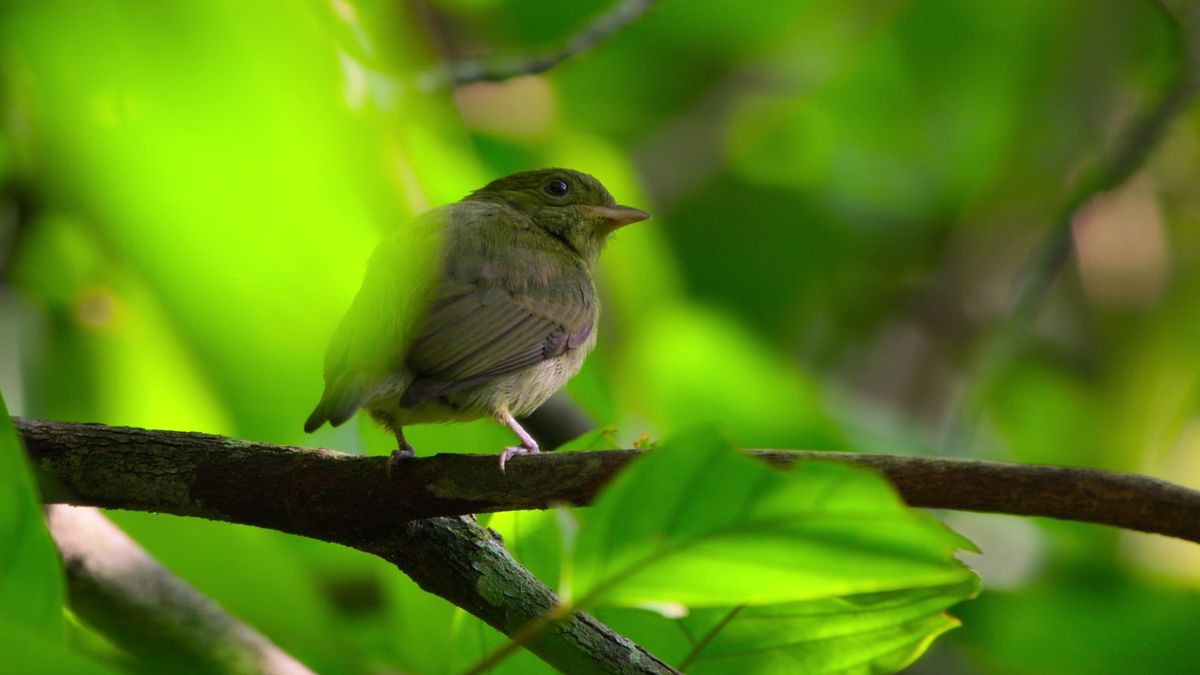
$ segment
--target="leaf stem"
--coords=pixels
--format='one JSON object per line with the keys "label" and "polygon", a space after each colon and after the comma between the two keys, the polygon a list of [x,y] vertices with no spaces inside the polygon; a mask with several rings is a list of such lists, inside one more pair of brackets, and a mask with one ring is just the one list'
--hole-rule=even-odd
{"label": "leaf stem", "polygon": [[678,665],[678,670],[685,671],[691,664],[716,636],[744,609],[745,605],[740,605],[733,608],[697,642],[683,660]]}

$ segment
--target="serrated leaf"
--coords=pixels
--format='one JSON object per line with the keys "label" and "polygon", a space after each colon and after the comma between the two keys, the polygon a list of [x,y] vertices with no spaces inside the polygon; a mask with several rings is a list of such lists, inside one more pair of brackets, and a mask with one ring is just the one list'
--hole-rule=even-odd
{"label": "serrated leaf", "polygon": [[772,604],[966,583],[974,576],[952,553],[971,544],[930,516],[908,509],[882,477],[865,470],[836,463],[806,462],[789,471],[779,471],[736,451],[713,431],[682,435],[637,461],[600,495],[579,533],[573,565],[562,593],[582,607],[598,604],[641,606],[677,603],[692,607]]}
{"label": "serrated leaf", "polygon": [[689,635],[703,637],[685,664],[687,672],[694,674],[740,672],[864,673],[896,672],[913,662],[938,635],[960,624],[943,610],[978,593],[978,580],[974,579],[947,586],[727,610],[702,610],[680,620]]}

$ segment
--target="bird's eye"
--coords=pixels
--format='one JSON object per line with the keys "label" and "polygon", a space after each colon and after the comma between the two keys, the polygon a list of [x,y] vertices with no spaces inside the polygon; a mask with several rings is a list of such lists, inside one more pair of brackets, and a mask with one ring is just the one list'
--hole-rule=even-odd
{"label": "bird's eye", "polygon": [[564,196],[568,193],[570,188],[568,183],[560,179],[554,179],[547,182],[544,187],[544,191],[551,196],[559,197]]}

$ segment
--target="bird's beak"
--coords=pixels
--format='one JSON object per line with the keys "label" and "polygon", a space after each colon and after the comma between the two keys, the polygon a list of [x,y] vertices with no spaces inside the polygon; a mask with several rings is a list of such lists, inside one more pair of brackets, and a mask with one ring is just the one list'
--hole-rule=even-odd
{"label": "bird's beak", "polygon": [[611,229],[616,229],[626,225],[650,219],[651,214],[636,208],[620,205],[614,206],[590,206],[591,210],[596,217],[602,219],[608,223]]}

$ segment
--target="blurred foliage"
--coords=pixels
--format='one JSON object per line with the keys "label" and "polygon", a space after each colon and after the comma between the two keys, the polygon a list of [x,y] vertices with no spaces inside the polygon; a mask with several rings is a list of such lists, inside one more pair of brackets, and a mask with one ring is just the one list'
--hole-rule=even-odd
{"label": "blurred foliage", "polygon": [[[1200,117],[1182,117],[1135,180],[1094,202],[1072,223],[1073,254],[1031,334],[980,395],[982,416],[970,444],[945,443],[1029,255],[1078,178],[1178,73],[1178,38],[1153,1],[776,0],[746,5],[665,0],[611,39],[544,75],[428,92],[419,77],[443,61],[542,52],[578,30],[610,3],[489,0],[176,1],[42,0],[0,6],[0,389],[16,415],[215,432],[266,441],[386,453],[393,441],[364,420],[305,438],[299,427],[320,392],[323,347],[357,287],[367,256],[384,233],[427,207],[455,200],[497,175],[559,164],[593,173],[622,201],[652,210],[656,219],[621,232],[601,260],[598,281],[605,301],[598,349],[567,391],[621,446],[714,422],[741,445],[954,454],[1132,470],[1200,485],[1200,349]],[[1190,544],[1037,521],[1025,547],[989,530],[989,521],[963,521],[964,534],[988,543],[975,559],[986,591],[956,611],[964,621],[912,669],[944,673],[1190,672],[1200,665],[1189,631],[1196,625],[1200,557]],[[273,532],[138,513],[115,513],[114,519],[165,564],[319,672],[443,672],[464,668],[500,645],[502,637],[366,555]],[[4,470],[0,520],[7,544],[22,530],[41,543],[19,549],[39,559],[18,621],[58,644],[41,621],[62,572],[48,560],[24,472]],[[554,586],[575,515],[542,513],[492,517],[518,558]],[[678,622],[634,608],[601,608],[601,616],[671,659],[688,653],[679,630],[706,631],[710,609]],[[499,449],[508,432],[482,423],[414,428],[409,436],[419,453]],[[899,593],[846,614],[846,635],[867,634],[870,617],[941,611],[940,598]],[[500,666],[506,672],[537,672],[545,666],[525,653]],[[802,631],[803,611],[769,623]],[[930,636],[949,625],[939,618],[921,628]],[[0,437],[0,462],[16,457]],[[2,579],[25,578],[22,561]],[[920,653],[902,639],[896,655]]]}

